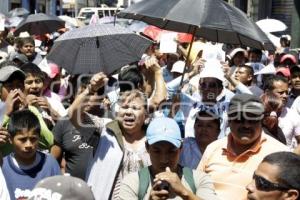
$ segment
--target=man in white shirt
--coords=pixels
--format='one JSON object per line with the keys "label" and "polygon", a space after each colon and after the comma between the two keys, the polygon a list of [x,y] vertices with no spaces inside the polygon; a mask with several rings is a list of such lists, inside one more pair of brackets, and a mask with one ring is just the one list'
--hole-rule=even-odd
{"label": "man in white shirt", "polygon": [[265,92],[270,92],[276,95],[277,96],[283,101],[284,105],[283,109],[282,109],[280,117],[278,118],[279,122],[279,126],[282,130],[286,138],[287,144],[287,145],[290,149],[294,149],[296,146],[300,144],[300,120],[299,116],[296,111],[287,107],[288,95],[288,80],[285,78],[281,76],[273,76],[268,79],[265,85]]}
{"label": "man in white shirt", "polygon": [[202,110],[208,110],[221,118],[222,123],[220,128],[221,132],[220,131],[219,139],[226,135],[225,134],[227,126],[227,110],[230,99],[232,98],[234,94],[223,86],[224,78],[223,66],[221,65],[220,61],[216,60],[209,60],[205,62],[204,67],[200,74],[199,87],[199,93],[194,93],[192,97],[190,97],[191,100],[189,105],[185,104],[181,105],[182,110],[186,113],[189,113],[186,121],[185,128],[185,137],[194,137],[194,132],[195,114]]}

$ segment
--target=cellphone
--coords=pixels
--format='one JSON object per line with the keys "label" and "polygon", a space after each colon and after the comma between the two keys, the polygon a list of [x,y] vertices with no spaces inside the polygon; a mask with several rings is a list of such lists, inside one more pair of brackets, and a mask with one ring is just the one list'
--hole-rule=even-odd
{"label": "cellphone", "polygon": [[165,190],[169,191],[170,186],[168,182],[163,180],[162,180],[160,185],[158,187],[159,192],[161,190]]}

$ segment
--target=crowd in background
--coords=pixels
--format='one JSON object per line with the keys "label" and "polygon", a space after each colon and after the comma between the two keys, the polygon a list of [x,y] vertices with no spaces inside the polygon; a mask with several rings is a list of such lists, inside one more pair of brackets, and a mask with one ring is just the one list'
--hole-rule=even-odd
{"label": "crowd in background", "polygon": [[[160,53],[159,44],[154,42],[147,50],[139,62],[131,63],[112,74],[70,74],[47,57],[55,40],[68,29],[62,29],[55,33],[36,36],[32,36],[25,32],[17,36],[13,36],[13,29],[6,29],[0,33],[0,107],[1,113],[0,147],[2,167],[0,193],[0,199],[19,199],[34,198],[47,193],[40,188],[49,188],[53,191],[52,198],[56,195],[54,185],[65,180],[62,176],[50,184],[37,183],[45,178],[65,174],[79,178],[66,181],[65,186],[84,180],[80,189],[85,196],[79,196],[74,187],[72,193],[61,192],[62,197],[56,198],[66,199],[68,195],[82,199],[244,199],[300,199],[300,157],[296,154],[300,154],[300,77],[299,52],[290,48],[291,36],[283,35],[280,39],[280,46],[274,51],[269,51],[210,42],[200,38],[193,41],[191,55],[187,58],[187,51],[190,44],[177,42],[178,47],[176,52],[168,53]],[[141,171],[148,174],[142,179]],[[161,186],[167,181],[166,188]]]}

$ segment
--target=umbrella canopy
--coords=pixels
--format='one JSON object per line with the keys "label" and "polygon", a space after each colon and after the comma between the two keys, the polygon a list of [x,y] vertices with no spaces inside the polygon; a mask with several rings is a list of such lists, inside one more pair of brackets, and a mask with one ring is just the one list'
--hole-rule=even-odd
{"label": "umbrella canopy", "polygon": [[287,29],[287,27],[282,21],[275,19],[262,19],[264,20],[260,20],[255,23],[263,30],[263,31],[267,33],[283,31]]}
{"label": "umbrella canopy", "polygon": [[8,19],[7,21],[8,23],[7,22],[7,27],[16,27],[25,19],[22,17],[12,17]]}
{"label": "umbrella canopy", "polygon": [[56,63],[67,70],[70,74],[95,73],[101,71],[107,74],[110,74],[121,67],[133,62],[140,60],[142,55],[151,44],[151,41],[128,30],[118,25],[115,26],[111,24],[97,24],[86,26],[66,32],[57,39],[47,57],[47,59]]}
{"label": "umbrella canopy", "polygon": [[66,28],[67,27],[76,27],[83,26],[83,23],[82,23],[78,20],[75,18],[65,15],[60,15],[62,16],[58,16],[61,20],[65,21]]}
{"label": "umbrella canopy", "polygon": [[16,8],[9,11],[9,16],[12,17],[17,17],[24,16],[30,14],[30,12],[26,9],[22,7],[18,8]]}
{"label": "umbrella canopy", "polygon": [[230,44],[239,44],[260,49],[274,49],[273,45],[263,31],[240,10],[237,8],[221,0],[153,0],[149,1],[145,0],[135,4],[120,12],[117,16],[143,21],[149,24],[154,25],[163,29],[180,32],[191,33],[208,40],[218,42]]}
{"label": "umbrella canopy", "polygon": [[26,31],[32,35],[42,35],[47,33],[51,33],[58,30],[58,29],[66,27],[65,26],[65,22],[56,16],[44,14],[45,13],[40,13],[36,14],[33,14],[29,15],[17,26],[15,31],[14,34],[17,35],[21,32],[25,32]]}

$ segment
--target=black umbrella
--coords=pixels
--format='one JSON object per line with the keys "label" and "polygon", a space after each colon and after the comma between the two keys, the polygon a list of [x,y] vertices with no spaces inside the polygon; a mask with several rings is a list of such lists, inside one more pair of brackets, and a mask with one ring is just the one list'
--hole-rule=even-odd
{"label": "black umbrella", "polygon": [[17,27],[14,33],[16,35],[17,35],[21,32],[25,32],[26,31],[30,33],[32,35],[42,35],[47,33],[51,33],[58,30],[58,29],[66,27],[65,26],[65,22],[56,16],[44,14],[45,13],[39,13],[37,14],[32,14],[27,16]]}
{"label": "black umbrella", "polygon": [[140,60],[142,55],[151,44],[151,41],[128,30],[118,25],[106,24],[94,24],[71,30],[60,36],[55,42],[47,57],[48,60],[51,60],[67,70],[70,74],[95,73],[101,71],[107,74],[110,74],[121,67],[133,62]]}
{"label": "black umbrella", "polygon": [[[221,0],[144,0],[131,6],[126,9],[121,11],[118,15],[120,17],[143,21],[149,24],[154,25],[163,29],[194,34],[193,35],[193,42],[195,36],[203,37],[208,40],[222,43],[243,45],[260,49],[264,49],[275,50],[275,47],[262,30],[239,9]],[[191,44],[188,51],[187,60],[188,60],[192,46]],[[186,72],[187,61],[186,63],[183,74]],[[184,76],[182,76],[180,85],[182,85]]]}
{"label": "black umbrella", "polygon": [[272,43],[261,29],[240,10],[237,8],[221,0],[144,0],[131,6],[121,12],[117,15],[124,18],[136,19],[161,28],[164,29],[180,32],[191,33],[208,40],[218,42],[230,44],[238,44],[261,49],[275,49]]}

